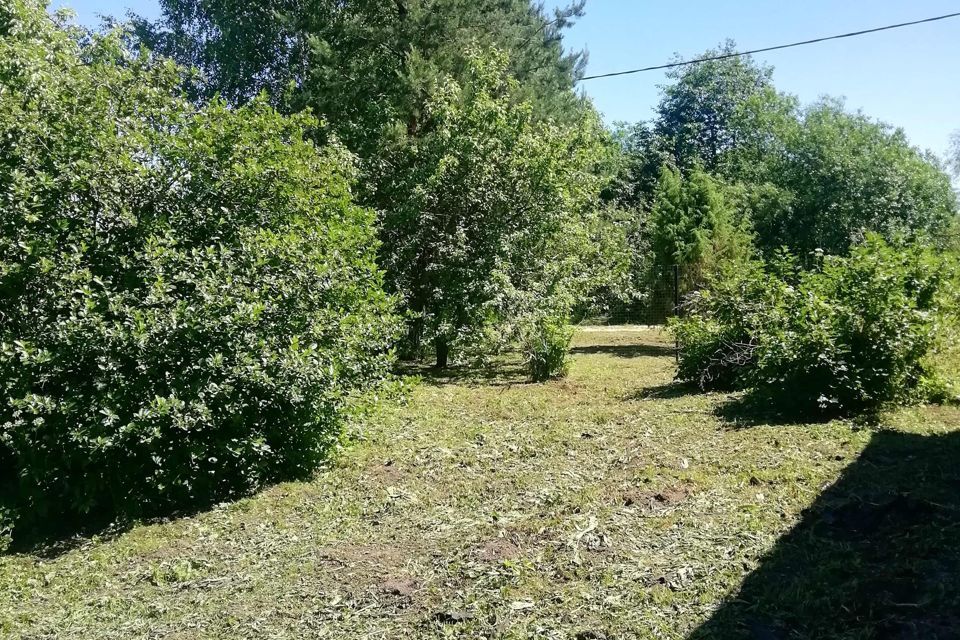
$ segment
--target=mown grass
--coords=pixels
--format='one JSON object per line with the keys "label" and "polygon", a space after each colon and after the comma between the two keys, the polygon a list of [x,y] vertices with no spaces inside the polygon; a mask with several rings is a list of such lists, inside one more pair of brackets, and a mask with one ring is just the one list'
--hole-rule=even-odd
{"label": "mown grass", "polygon": [[407,402],[370,421],[332,465],[312,482],[279,485],[256,496],[203,513],[57,549],[0,557],[0,634],[18,638],[394,638],[490,637],[507,638],[945,637],[958,601],[957,459],[960,409],[936,407],[909,409],[890,416],[875,430],[843,422],[802,425],[757,425],[716,410],[730,399],[722,394],[695,394],[671,384],[675,364],[670,346],[656,331],[578,333],[570,377],[546,384],[527,384],[515,362],[484,371],[455,371],[443,378],[425,377]]}

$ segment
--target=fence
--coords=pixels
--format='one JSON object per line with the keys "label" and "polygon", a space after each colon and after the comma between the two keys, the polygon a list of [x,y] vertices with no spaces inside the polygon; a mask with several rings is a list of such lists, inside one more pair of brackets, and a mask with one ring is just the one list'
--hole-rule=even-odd
{"label": "fence", "polygon": [[691,292],[697,289],[700,279],[700,272],[688,266],[667,265],[651,267],[637,288],[637,293],[631,300],[619,300],[611,296],[596,300],[581,310],[576,319],[580,325],[597,325],[601,326],[630,325],[660,326],[666,324],[668,319],[677,315],[682,301]]}

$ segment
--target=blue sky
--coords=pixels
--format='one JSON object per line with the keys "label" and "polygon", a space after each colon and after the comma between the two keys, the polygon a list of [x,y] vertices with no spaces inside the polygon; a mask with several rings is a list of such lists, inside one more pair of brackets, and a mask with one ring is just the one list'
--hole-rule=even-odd
{"label": "blue sky", "polygon": [[[746,50],[960,11],[960,0],[806,0],[802,3],[767,0],[691,0],[681,3],[652,0],[587,0],[587,15],[567,34],[568,47],[588,49],[590,56],[589,74],[667,63],[675,53],[690,58],[730,37]],[[775,85],[809,103],[824,94],[846,97],[848,106],[904,129],[914,144],[943,154],[951,132],[960,129],[960,18],[941,22],[766,54],[757,57],[775,66]],[[664,78],[661,71],[587,82],[582,85],[609,121],[650,119]],[[71,6],[82,23],[94,26],[98,12],[122,16],[129,9],[143,15],[156,16],[156,0],[53,0],[53,6]],[[566,3],[562,0],[547,0],[547,7]]]}

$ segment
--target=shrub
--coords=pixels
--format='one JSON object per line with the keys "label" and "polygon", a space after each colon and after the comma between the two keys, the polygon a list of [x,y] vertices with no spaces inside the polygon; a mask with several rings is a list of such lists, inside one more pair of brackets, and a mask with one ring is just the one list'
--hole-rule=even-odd
{"label": "shrub", "polygon": [[775,277],[764,272],[762,264],[754,261],[739,265],[736,270],[726,270],[712,277],[707,287],[689,296],[682,306],[680,317],[671,320],[670,325],[679,345],[678,381],[694,384],[703,390],[721,389],[734,390],[749,386],[751,370],[756,366],[757,337],[766,312],[782,300],[784,284]]}
{"label": "shrub", "polygon": [[874,412],[888,405],[906,404],[925,399],[925,392],[939,386],[929,361],[943,317],[944,287],[948,277],[945,263],[931,252],[919,247],[893,247],[874,235],[853,250],[849,258],[827,257],[821,270],[803,274],[797,287],[789,292],[784,304],[765,316],[760,332],[755,384],[769,391],[781,404],[833,414]]}
{"label": "shrub", "polygon": [[943,256],[949,267],[950,280],[945,283],[941,312],[942,318],[936,332],[936,342],[930,363],[940,378],[941,386],[938,401],[960,404],[960,252],[955,250]]}
{"label": "shrub", "polygon": [[178,96],[179,68],[124,51],[121,34],[84,39],[53,22],[39,5],[20,3],[0,11],[0,104],[0,486],[10,520],[25,528],[79,516],[140,516],[244,494],[268,482],[310,473],[338,439],[345,420],[365,406],[387,376],[393,319],[375,262],[374,215],[350,202],[350,157],[335,148],[317,150],[303,135],[318,124],[308,117],[283,118],[259,100],[235,111],[218,102],[198,110]]}
{"label": "shrub", "polygon": [[569,362],[567,357],[574,331],[571,325],[563,319],[551,318],[545,318],[536,323],[535,327],[526,334],[524,342],[525,353],[531,378],[535,381],[540,382],[555,378],[563,378],[569,371]]}
{"label": "shrub", "polygon": [[886,406],[918,401],[943,388],[930,362],[937,345],[937,337],[943,330],[951,295],[947,286],[951,276],[946,261],[920,246],[892,246],[872,235],[846,258],[828,256],[818,269],[804,272],[782,260],[766,272],[755,269],[715,283],[692,303],[690,315],[672,325],[682,348],[678,378],[707,387],[751,388],[783,409],[838,415],[875,412]]}

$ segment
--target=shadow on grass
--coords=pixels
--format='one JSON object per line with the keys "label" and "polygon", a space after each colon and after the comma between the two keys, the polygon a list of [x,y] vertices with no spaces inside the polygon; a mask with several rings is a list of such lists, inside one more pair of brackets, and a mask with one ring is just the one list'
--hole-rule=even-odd
{"label": "shadow on grass", "polygon": [[[722,403],[715,408],[715,415],[733,428],[745,428],[764,425],[777,426],[798,426],[827,423],[841,416],[817,412],[805,411],[796,408],[786,407],[782,403],[768,396],[755,392],[748,392]],[[871,422],[865,416],[863,422]]]}
{"label": "shadow on grass", "polygon": [[674,346],[665,344],[635,344],[631,345],[594,345],[571,348],[571,354],[576,355],[585,355],[604,354],[624,358],[651,357],[663,357],[667,356],[671,357],[675,356],[676,351]]}
{"label": "shadow on grass", "polygon": [[929,437],[883,430],[875,434],[860,458],[845,470],[838,481],[818,499],[795,528],[779,540],[775,548],[745,580],[739,592],[690,636],[690,640],[729,639],[773,640],[831,638],[906,640],[960,638],[960,433]]}
{"label": "shadow on grass", "polygon": [[[135,510],[113,509],[106,503],[98,509],[82,514],[54,506],[47,512],[23,519],[13,528],[13,536],[6,549],[0,543],[0,555],[23,555],[52,560],[88,544],[114,540],[136,527],[165,523],[192,517],[264,492],[280,483],[309,481],[313,476],[313,471],[304,470],[296,473],[281,474],[256,488],[244,491],[222,492],[200,498],[178,500],[155,505],[143,503]],[[0,513],[6,509],[12,514],[17,503],[15,491],[7,489],[0,493]],[[328,451],[324,459],[331,460]]]}
{"label": "shadow on grass", "polygon": [[155,524],[197,515],[216,506],[217,502],[209,502],[147,518],[127,518],[121,515],[105,515],[89,514],[81,518],[67,515],[47,518],[42,528],[35,528],[25,531],[22,526],[16,530],[11,545],[6,549],[0,555],[25,555],[48,560],[54,559],[94,542],[102,542],[114,540],[137,526]]}
{"label": "shadow on grass", "polygon": [[402,363],[398,366],[396,371],[399,375],[420,377],[422,383],[434,386],[442,386],[452,384],[470,386],[508,386],[526,384],[532,384],[528,370],[522,363],[514,362],[493,361],[479,365],[473,364],[452,365],[444,369],[438,369],[426,363],[408,362]]}
{"label": "shadow on grass", "polygon": [[632,394],[628,399],[635,400],[644,400],[675,399],[689,396],[702,395],[704,392],[697,388],[695,385],[681,382],[671,382],[667,383],[643,388]]}

